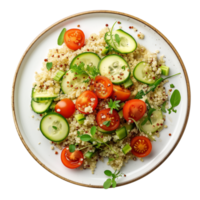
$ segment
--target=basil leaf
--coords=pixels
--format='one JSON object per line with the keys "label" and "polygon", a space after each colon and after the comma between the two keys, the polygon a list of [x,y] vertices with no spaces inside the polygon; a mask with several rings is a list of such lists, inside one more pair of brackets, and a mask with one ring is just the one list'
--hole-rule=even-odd
{"label": "basil leaf", "polygon": [[115,188],[117,184],[114,178],[112,180],[112,187]]}
{"label": "basil leaf", "polygon": [[50,70],[52,68],[53,64],[52,62],[47,62],[46,65],[47,70]]}
{"label": "basil leaf", "polygon": [[104,183],[103,185],[104,189],[108,189],[111,185],[112,181],[111,179],[107,179]]}
{"label": "basil leaf", "polygon": [[125,66],[120,67],[124,70],[125,70]]}
{"label": "basil leaf", "polygon": [[104,121],[103,124],[104,125],[107,127],[111,126],[110,125],[110,122],[112,121]]}
{"label": "basil leaf", "polygon": [[66,30],[66,28],[63,28],[58,38],[57,43],[57,44],[61,46],[64,42],[64,37]]}
{"label": "basil leaf", "polygon": [[91,136],[87,134],[83,134],[85,135],[81,135],[80,138],[82,141],[90,141],[91,140]]}
{"label": "basil leaf", "polygon": [[170,84],[170,88],[174,88],[176,87],[172,84]]}
{"label": "basil leaf", "polygon": [[165,113],[166,113],[166,109],[165,108],[166,104],[166,100],[162,105],[161,107],[161,111]]}
{"label": "basil leaf", "polygon": [[69,150],[71,153],[75,151],[76,148],[75,145],[71,144],[70,146],[69,144]]}
{"label": "basil leaf", "polygon": [[90,131],[92,136],[95,135],[96,131],[96,126],[92,126],[91,131]]}
{"label": "basil leaf", "polygon": [[115,39],[118,44],[120,44],[120,40],[121,40],[118,34],[115,34]]}
{"label": "basil leaf", "polygon": [[173,92],[171,97],[170,100],[171,105],[174,107],[178,106],[181,100],[181,96],[179,91],[178,90],[174,90],[174,92]]}
{"label": "basil leaf", "polygon": [[57,127],[56,126],[52,126],[53,129],[57,130]]}
{"label": "basil leaf", "polygon": [[112,172],[110,170],[106,170],[105,169],[104,174],[108,176],[112,176]]}

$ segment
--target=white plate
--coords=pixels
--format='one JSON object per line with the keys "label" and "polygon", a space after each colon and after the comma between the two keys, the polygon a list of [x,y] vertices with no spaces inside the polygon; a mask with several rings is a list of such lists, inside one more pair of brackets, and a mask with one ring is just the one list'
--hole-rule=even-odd
{"label": "white plate", "polygon": [[[170,79],[170,83],[166,84],[166,88],[169,89],[169,84],[172,82],[181,93],[181,103],[177,108],[177,112],[166,116],[166,124],[168,128],[161,131],[161,136],[153,145],[152,153],[144,159],[144,162],[136,161],[130,161],[121,171],[128,176],[118,179],[118,185],[126,184],[135,181],[151,172],[155,169],[167,158],[177,145],[182,135],[186,125],[189,113],[190,105],[190,91],[188,77],[183,62],[175,49],[169,41],[159,31],[149,24],[135,17],[122,13],[110,11],[92,11],[74,15],[66,18],[46,29],[29,47],[22,58],[18,67],[14,81],[12,101],[14,121],[19,135],[23,143],[28,151],[37,161],[40,164],[55,175],[67,181],[77,184],[90,187],[102,187],[103,183],[107,178],[104,174],[104,170],[111,169],[106,163],[99,162],[93,176],[89,170],[82,171],[79,169],[71,170],[63,166],[60,159],[60,151],[58,156],[50,148],[50,143],[37,129],[39,126],[38,116],[30,110],[31,90],[35,71],[40,71],[44,58],[46,58],[49,49],[57,47],[57,39],[60,32],[64,27],[68,28],[76,28],[79,23],[87,38],[92,33],[97,33],[107,24],[111,25],[116,21],[122,21],[121,25],[123,29],[135,37],[136,41],[148,48],[151,52],[160,51],[160,55],[164,54],[166,57],[166,65],[170,67],[170,74],[181,72],[180,76]],[[127,27],[132,26],[137,28],[139,32],[144,33],[145,39],[140,41],[137,37],[137,33]],[[34,114],[35,118],[30,117]],[[171,138],[168,133],[172,134]],[[39,141],[42,144],[38,145]]]}

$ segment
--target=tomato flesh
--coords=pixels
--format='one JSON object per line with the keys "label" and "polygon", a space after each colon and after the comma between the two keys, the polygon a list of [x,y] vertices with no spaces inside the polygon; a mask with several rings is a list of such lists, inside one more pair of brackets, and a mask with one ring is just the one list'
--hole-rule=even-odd
{"label": "tomato flesh", "polygon": [[72,116],[74,114],[75,110],[75,105],[72,100],[68,99],[63,99],[57,103],[55,107],[55,111],[63,116],[63,117],[68,118]]}
{"label": "tomato flesh", "polygon": [[78,29],[70,29],[66,31],[64,36],[64,40],[67,47],[73,50],[75,50],[79,49],[84,45],[85,41],[85,36],[82,30]]}
{"label": "tomato flesh", "polygon": [[[104,109],[100,111],[97,114],[96,118],[98,126],[103,129],[107,131],[111,131],[115,130],[119,127],[120,123],[120,118],[118,114],[114,109],[111,115],[110,113],[110,109]],[[107,128],[107,126],[103,124],[106,121],[110,121],[110,124]]]}
{"label": "tomato flesh", "polygon": [[150,141],[147,137],[141,136],[136,136],[138,137],[134,137],[131,142],[132,152],[132,154],[138,157],[145,157],[150,154],[150,153],[152,149],[152,145]]}
{"label": "tomato flesh", "polygon": [[105,99],[109,97],[110,96],[111,96],[113,89],[113,85],[111,81],[107,78],[103,76],[96,76],[94,84],[94,91],[98,98],[103,99]]}
{"label": "tomato flesh", "polygon": [[[94,92],[88,91],[83,92],[81,95],[80,95],[76,101],[76,109],[78,109],[81,113],[88,114],[93,112],[96,107],[98,103],[98,99],[96,95],[97,94],[92,93]],[[91,107],[93,109],[89,111],[87,111],[87,107]]]}
{"label": "tomato flesh", "polygon": [[114,85],[113,86],[112,98],[113,100],[117,100],[126,101],[130,96],[131,92],[127,89],[121,88],[120,86]]}
{"label": "tomato flesh", "polygon": [[[132,123],[135,121],[131,120],[133,119],[136,121],[137,121],[142,118],[146,111],[146,105],[144,101],[137,99],[134,99],[127,101],[124,106],[123,109],[123,115],[127,122],[128,121]],[[131,117],[132,119],[130,119]]]}
{"label": "tomato flesh", "polygon": [[61,153],[61,160],[64,165],[68,168],[73,169],[78,167],[82,165],[84,159],[82,158],[84,158],[83,153],[79,150],[75,150],[75,151],[71,153],[69,150],[69,147],[67,147],[63,149]]}

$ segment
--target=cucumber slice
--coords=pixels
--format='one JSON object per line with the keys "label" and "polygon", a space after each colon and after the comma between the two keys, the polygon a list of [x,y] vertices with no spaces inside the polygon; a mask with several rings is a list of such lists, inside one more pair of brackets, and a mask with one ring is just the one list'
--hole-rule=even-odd
{"label": "cucumber slice", "polygon": [[161,74],[167,76],[169,75],[169,67],[165,66],[161,66],[160,68],[161,70]]}
{"label": "cucumber slice", "polygon": [[60,81],[60,80],[65,73],[64,71],[60,70],[59,70],[56,74],[54,78],[52,78],[56,81]]}
{"label": "cucumber slice", "polygon": [[123,83],[124,88],[127,88],[132,86],[133,84],[133,83],[130,77],[126,80],[127,81]]}
{"label": "cucumber slice", "polygon": [[96,153],[97,152],[86,152],[84,155],[85,158],[91,159]]}
{"label": "cucumber slice", "polygon": [[78,64],[76,65],[80,64],[82,61],[85,65],[86,68],[88,64],[90,66],[95,66],[97,69],[98,65],[99,61],[100,61],[100,57],[95,53],[91,52],[85,52],[83,53],[82,53],[78,55],[71,61],[70,66],[70,67],[76,64]]}
{"label": "cucumber slice", "polygon": [[[140,120],[139,124],[138,124],[140,128],[143,132],[147,134],[152,133],[156,131],[160,128],[161,128],[161,125],[160,124],[163,124],[163,116],[161,110],[157,110],[152,113],[153,114],[151,118],[152,124],[148,121],[145,123],[147,124],[141,125],[142,121],[143,123],[144,117]],[[158,127],[157,124],[159,124],[159,125]]]}
{"label": "cucumber slice", "polygon": [[126,129],[128,133],[134,128],[134,123],[130,124],[125,123],[123,124],[122,124]]}
{"label": "cucumber slice", "polygon": [[116,130],[116,133],[119,138],[119,140],[121,140],[127,136],[127,132],[125,127],[121,127],[121,128]]}
{"label": "cucumber slice", "polygon": [[52,101],[53,100],[49,100],[43,103],[33,101],[32,99],[31,102],[31,106],[33,111],[38,114],[41,114],[47,111],[47,109],[48,111],[51,105]]}
{"label": "cucumber slice", "polygon": [[106,134],[110,134],[114,132],[115,132],[115,130],[113,131],[108,131],[104,130],[98,126],[97,129],[99,132]]}
{"label": "cucumber slice", "polygon": [[108,54],[110,50],[110,48],[111,47],[107,46],[102,50],[101,54],[104,55]]}
{"label": "cucumber slice", "polygon": [[75,118],[79,124],[83,124],[85,119],[86,119],[84,115],[82,114],[78,114],[74,116],[76,117]]}
{"label": "cucumber slice", "polygon": [[53,112],[49,113],[43,117],[40,123],[40,129],[42,133],[45,137],[51,141],[55,142],[59,142],[62,141],[68,136],[69,132],[69,125],[66,119],[61,115],[57,113]]}
{"label": "cucumber slice", "polygon": [[123,110],[122,110],[118,112],[118,114],[121,120],[123,117]]}
{"label": "cucumber slice", "polygon": [[[110,34],[109,32],[106,33],[104,38],[107,44],[111,46],[112,46],[115,51],[123,54],[128,53],[130,53],[136,50],[137,46],[137,44],[135,40],[131,35],[124,31],[120,29],[119,29],[115,31],[113,31],[113,37],[114,45],[111,39]],[[119,45],[116,41],[115,38],[115,34],[118,34],[120,38],[120,40]]]}
{"label": "cucumber slice", "polygon": [[146,62],[142,61],[143,62],[138,63],[135,67],[133,71],[133,75],[135,79],[143,83],[147,84],[151,84],[155,82],[155,80],[151,79],[151,80],[146,76],[148,75],[144,72],[144,68],[147,66],[149,66]]}
{"label": "cucumber slice", "polygon": [[127,62],[120,56],[115,54],[111,54],[113,55],[108,55],[103,58],[99,63],[99,70],[101,75],[106,77],[110,79],[114,84],[121,84],[123,83],[129,78],[130,74],[130,69]]}
{"label": "cucumber slice", "polygon": [[133,149],[131,147],[129,144],[127,144],[123,147],[122,151],[125,155],[126,154]]}
{"label": "cucumber slice", "polygon": [[86,75],[75,76],[75,74],[70,70],[69,69],[63,77],[61,84],[61,88],[63,92],[63,93],[68,94],[72,93],[73,91],[74,93],[74,89],[79,88],[85,88],[83,87],[87,88],[89,84],[90,83],[85,83],[82,81],[88,79],[88,76]]}
{"label": "cucumber slice", "polygon": [[48,100],[52,100],[58,97],[58,94],[49,94],[46,90],[41,92],[36,92],[33,87],[32,94],[32,100],[36,102],[45,103],[47,99]]}

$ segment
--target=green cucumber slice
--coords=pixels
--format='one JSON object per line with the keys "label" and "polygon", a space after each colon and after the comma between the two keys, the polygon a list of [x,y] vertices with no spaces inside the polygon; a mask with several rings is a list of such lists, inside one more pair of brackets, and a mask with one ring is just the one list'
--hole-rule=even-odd
{"label": "green cucumber slice", "polygon": [[91,52],[86,52],[82,53],[78,55],[71,61],[70,66],[70,67],[76,64],[79,65],[82,61],[85,65],[86,68],[88,64],[90,66],[95,66],[97,69],[98,65],[99,61],[100,61],[100,57],[95,53]]}
{"label": "green cucumber slice", "polygon": [[36,92],[34,88],[33,87],[32,94],[32,100],[36,102],[45,103],[46,100],[52,100],[58,97],[58,94],[50,94],[45,90],[41,92]]}
{"label": "green cucumber slice", "polygon": [[161,71],[161,74],[167,76],[169,75],[169,70],[170,68],[166,66],[162,66],[160,67]]}
{"label": "green cucumber slice", "polygon": [[116,133],[119,138],[119,140],[121,140],[127,136],[127,131],[125,127],[122,127],[118,129],[117,128]]}
{"label": "green cucumber slice", "polygon": [[85,153],[84,156],[86,158],[90,159],[97,153],[95,152],[89,152],[89,151]]}
{"label": "green cucumber slice", "polygon": [[127,88],[132,86],[133,84],[133,83],[130,77],[123,83],[124,88]]}
{"label": "green cucumber slice", "polygon": [[105,134],[110,134],[114,132],[115,132],[115,130],[113,131],[108,131],[104,130],[98,126],[97,128],[97,132],[98,131]]}
{"label": "green cucumber slice", "polygon": [[[128,33],[120,29],[119,29],[115,31],[113,31],[113,37],[114,45],[111,39],[110,34],[109,32],[106,33],[104,38],[107,44],[111,46],[112,46],[115,51],[123,54],[128,53],[130,53],[136,50],[137,46],[137,44],[134,38]],[[118,44],[115,39],[115,34],[118,34],[120,38],[120,42]]]}
{"label": "green cucumber slice", "polygon": [[54,78],[52,78],[56,81],[60,81],[60,80],[63,76],[65,73],[64,71],[60,70],[56,73],[56,74]]}
{"label": "green cucumber slice", "polygon": [[69,70],[68,70],[63,77],[61,84],[61,88],[63,92],[63,93],[68,94],[72,93],[73,91],[74,93],[74,89],[79,88],[85,88],[83,87],[87,88],[89,84],[89,83],[82,82],[87,79],[88,79],[88,76],[87,75],[83,75],[75,76],[75,74]]}
{"label": "green cucumber slice", "polygon": [[149,66],[148,63],[147,63],[143,61],[139,63],[135,66],[135,67],[133,71],[133,75],[135,79],[143,83],[147,84],[151,84],[155,82],[155,80],[151,79],[148,78],[146,73],[144,72],[144,68],[147,66]]}
{"label": "green cucumber slice", "polygon": [[103,58],[99,63],[99,70],[101,75],[106,77],[110,79],[112,83],[117,84],[121,84],[125,82],[129,78],[130,74],[130,69],[127,62],[120,56],[115,54],[111,54],[113,55],[108,55]]}
{"label": "green cucumber slice", "polygon": [[125,123],[123,124],[122,124],[126,129],[128,133],[134,128],[134,123],[130,124]]}
{"label": "green cucumber slice", "polygon": [[104,55],[108,54],[109,50],[110,52],[110,48],[111,47],[107,46],[102,50],[101,54]]}
{"label": "green cucumber slice", "polygon": [[124,116],[123,115],[123,110],[120,110],[118,113],[118,114],[121,120]]}
{"label": "green cucumber slice", "polygon": [[49,111],[50,105],[51,107],[52,100],[45,101],[44,103],[36,102],[32,100],[31,101],[31,105],[32,109],[35,113],[40,114],[45,113],[48,109]]}
{"label": "green cucumber slice", "polygon": [[[152,117],[151,118],[152,124],[148,121],[147,120],[146,124],[142,125],[141,124],[145,118],[144,116],[140,121],[139,124],[138,124],[140,128],[143,132],[147,134],[152,133],[156,131],[160,128],[163,127],[159,124],[163,124],[163,118],[162,111],[157,109],[157,110],[152,113]],[[160,125],[157,125],[158,124]]]}
{"label": "green cucumber slice", "polygon": [[85,119],[86,119],[84,115],[82,114],[78,114],[74,116],[76,117],[75,118],[79,124],[83,124]]}
{"label": "green cucumber slice", "polygon": [[40,123],[40,129],[42,133],[45,137],[51,141],[55,142],[59,142],[62,141],[68,136],[69,132],[69,125],[66,119],[61,115],[57,113],[53,112],[49,113],[43,117]]}
{"label": "green cucumber slice", "polygon": [[127,144],[122,148],[122,152],[125,154],[126,154],[133,149],[131,147],[129,144]]}

